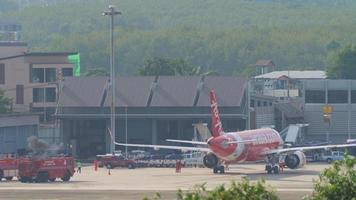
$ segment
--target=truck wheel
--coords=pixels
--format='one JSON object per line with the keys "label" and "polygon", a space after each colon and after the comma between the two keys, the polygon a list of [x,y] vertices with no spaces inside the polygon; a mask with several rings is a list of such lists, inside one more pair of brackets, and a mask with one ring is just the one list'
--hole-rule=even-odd
{"label": "truck wheel", "polygon": [[214,167],[213,169],[213,173],[216,174],[218,173],[218,167]]}
{"label": "truck wheel", "polygon": [[49,177],[48,172],[40,172],[37,174],[36,181],[37,182],[48,182]]}
{"label": "truck wheel", "polygon": [[51,182],[53,182],[57,179],[55,178],[49,178],[50,183]]}
{"label": "truck wheel", "polygon": [[274,166],[273,169],[273,173],[275,174],[279,174],[279,167],[278,166]]}
{"label": "truck wheel", "polygon": [[267,165],[266,164],[265,169],[267,172],[267,174],[271,174],[273,170],[271,165]]}
{"label": "truck wheel", "polygon": [[21,182],[24,183],[29,182],[29,178],[27,177],[21,176],[20,179]]}
{"label": "truck wheel", "polygon": [[62,181],[66,182],[70,180],[71,177],[69,173],[67,171],[64,176],[62,178],[61,177]]}
{"label": "truck wheel", "polygon": [[128,163],[128,169],[134,169],[136,167],[134,165],[130,163],[129,165]]}
{"label": "truck wheel", "polygon": [[5,179],[8,181],[10,181],[14,178],[12,177],[5,177]]}
{"label": "truck wheel", "polygon": [[224,166],[220,166],[219,168],[220,174],[224,174],[225,173],[225,169]]}
{"label": "truck wheel", "polygon": [[329,157],[327,160],[327,164],[328,162],[330,164],[332,161],[331,157],[330,159]]}

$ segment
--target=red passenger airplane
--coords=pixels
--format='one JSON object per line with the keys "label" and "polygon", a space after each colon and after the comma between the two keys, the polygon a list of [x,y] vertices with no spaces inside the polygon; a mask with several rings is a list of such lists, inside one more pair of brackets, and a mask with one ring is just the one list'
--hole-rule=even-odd
{"label": "red passenger airplane", "polygon": [[148,147],[157,149],[161,148],[168,149],[175,149],[187,151],[200,151],[207,152],[203,159],[205,167],[212,168],[214,173],[224,173],[224,164],[241,163],[241,162],[250,161],[265,160],[266,162],[265,170],[269,173],[279,173],[280,163],[284,163],[284,165],[291,169],[295,169],[303,167],[306,163],[306,158],[304,152],[302,151],[314,149],[321,149],[338,148],[356,146],[356,144],[347,144],[333,145],[315,146],[288,148],[279,148],[283,142],[278,132],[274,129],[268,128],[225,133],[223,130],[219,115],[215,92],[212,90],[210,93],[211,113],[212,123],[212,137],[205,142],[180,140],[166,140],[173,142],[186,143],[207,146],[205,147],[189,147],[162,145],[132,144],[128,144],[115,142],[115,145],[135,147]]}

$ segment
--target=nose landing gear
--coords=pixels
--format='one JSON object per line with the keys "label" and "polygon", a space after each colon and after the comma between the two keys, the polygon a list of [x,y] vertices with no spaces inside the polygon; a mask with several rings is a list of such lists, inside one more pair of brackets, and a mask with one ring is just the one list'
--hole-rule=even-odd
{"label": "nose landing gear", "polygon": [[274,165],[272,164],[266,164],[265,169],[266,170],[268,174],[273,174],[271,173],[278,174],[279,174],[279,166],[275,164]]}
{"label": "nose landing gear", "polygon": [[213,173],[216,174],[218,173],[223,174],[225,173],[225,167],[222,165],[218,165],[213,168]]}
{"label": "nose landing gear", "polygon": [[278,163],[279,163],[279,159],[277,155],[270,155],[266,157],[266,163],[267,163],[265,167],[265,171],[267,171],[267,174],[273,174],[271,173],[278,174],[279,174],[280,170],[280,167]]}

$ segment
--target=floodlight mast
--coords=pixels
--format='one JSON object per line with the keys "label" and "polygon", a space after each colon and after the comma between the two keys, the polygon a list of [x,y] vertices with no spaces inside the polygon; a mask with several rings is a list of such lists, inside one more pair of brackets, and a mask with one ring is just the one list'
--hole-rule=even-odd
{"label": "floodlight mast", "polygon": [[115,146],[114,141],[116,137],[115,133],[115,104],[116,100],[115,99],[116,95],[115,82],[115,72],[114,53],[114,19],[115,15],[118,15],[122,13],[120,12],[115,10],[115,6],[111,5],[108,6],[109,10],[103,12],[102,15],[106,16],[110,16],[111,20],[111,24],[110,28],[111,30],[110,35],[111,39],[110,42],[111,47],[110,66],[110,73],[109,84],[111,88],[111,131],[113,139],[111,142],[110,149],[111,153],[114,153],[115,149]]}

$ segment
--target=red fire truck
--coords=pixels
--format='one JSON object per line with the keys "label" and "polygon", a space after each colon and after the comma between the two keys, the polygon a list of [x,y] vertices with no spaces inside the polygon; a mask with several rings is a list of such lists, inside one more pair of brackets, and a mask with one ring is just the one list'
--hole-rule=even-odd
{"label": "red fire truck", "polygon": [[64,181],[69,181],[73,175],[75,171],[75,160],[71,157],[49,157],[44,159],[28,158],[20,159],[18,166],[18,175],[21,182],[46,182],[50,181],[52,182],[56,180],[56,178],[60,178]]}
{"label": "red fire truck", "polygon": [[8,158],[4,158],[0,159],[0,181],[4,178],[7,180],[12,180],[13,178],[18,176],[18,159],[16,158],[6,157]]}

